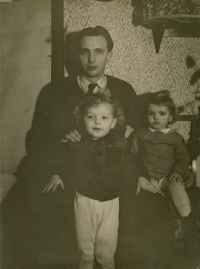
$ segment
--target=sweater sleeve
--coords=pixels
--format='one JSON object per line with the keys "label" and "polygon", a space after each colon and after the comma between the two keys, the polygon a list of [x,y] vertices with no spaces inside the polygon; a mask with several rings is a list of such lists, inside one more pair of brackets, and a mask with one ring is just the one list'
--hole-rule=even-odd
{"label": "sweater sleeve", "polygon": [[135,154],[131,151],[129,142],[128,142],[125,150],[124,163],[124,171],[125,185],[125,189],[129,190],[134,189],[136,190],[138,179],[140,177],[144,177],[148,179],[150,178],[147,170],[144,164],[140,159],[138,155]]}
{"label": "sweater sleeve", "polygon": [[171,172],[178,172],[183,178],[187,173],[189,168],[190,158],[186,147],[185,142],[182,136],[180,136],[176,141],[175,145],[174,146],[175,158],[175,162]]}
{"label": "sweater sleeve", "polygon": [[132,153],[137,154],[139,149],[139,138],[137,134],[137,131],[133,131],[128,138],[128,145]]}

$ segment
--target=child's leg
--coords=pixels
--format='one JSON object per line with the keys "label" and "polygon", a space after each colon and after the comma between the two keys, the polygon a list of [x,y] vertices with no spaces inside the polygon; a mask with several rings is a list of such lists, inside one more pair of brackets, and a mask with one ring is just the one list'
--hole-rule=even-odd
{"label": "child's leg", "polygon": [[179,212],[181,216],[180,221],[181,221],[181,225],[184,231],[185,237],[185,247],[186,255],[188,258],[188,265],[187,263],[188,268],[196,268],[194,267],[200,264],[199,254],[198,256],[197,254],[197,249],[195,245],[196,239],[196,237],[198,233],[198,227],[196,223],[194,218],[192,216],[190,203],[189,198],[185,190],[184,186],[179,182],[173,182],[169,184],[167,188],[169,192],[170,193],[175,206]]}
{"label": "child's leg", "polygon": [[76,232],[79,254],[79,269],[93,269],[94,259],[94,249],[96,232],[98,228],[99,223],[98,220],[98,205],[99,201],[88,198],[76,192],[76,195],[74,203],[75,223]]}
{"label": "child's leg", "polygon": [[112,200],[104,202],[99,202],[99,211],[100,215],[99,216],[100,218],[99,227],[97,231],[96,237],[95,248],[95,255],[97,260],[100,265],[100,268],[114,269],[115,267],[114,260],[114,256],[116,251],[117,243],[118,232],[119,220],[119,198],[117,198]]}
{"label": "child's leg", "polygon": [[184,217],[185,217],[189,215],[191,211],[191,207],[189,198],[185,190],[185,187],[181,184],[183,183],[179,182],[173,181],[174,182],[170,182],[166,188],[168,191],[176,208],[181,216]]}

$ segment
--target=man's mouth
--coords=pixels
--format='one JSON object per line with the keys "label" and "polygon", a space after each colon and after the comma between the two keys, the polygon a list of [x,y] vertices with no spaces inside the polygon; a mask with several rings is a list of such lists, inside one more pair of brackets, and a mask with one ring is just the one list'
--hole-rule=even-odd
{"label": "man's mouth", "polygon": [[98,67],[94,66],[89,66],[86,68],[90,71],[92,71],[96,69]]}
{"label": "man's mouth", "polygon": [[93,128],[94,131],[101,131],[101,129],[99,128]]}

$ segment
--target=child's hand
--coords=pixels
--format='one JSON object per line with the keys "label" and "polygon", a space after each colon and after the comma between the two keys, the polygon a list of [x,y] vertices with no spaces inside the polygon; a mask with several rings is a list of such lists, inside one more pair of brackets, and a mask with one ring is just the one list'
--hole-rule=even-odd
{"label": "child's hand", "polygon": [[47,193],[52,189],[53,189],[53,193],[59,185],[60,185],[63,190],[64,188],[64,184],[60,177],[57,175],[53,175],[46,186],[43,191],[43,193]]}
{"label": "child's hand", "polygon": [[183,183],[183,181],[181,175],[177,172],[173,172],[169,175],[168,179],[171,183],[172,182],[176,180],[176,182],[180,182]]}
{"label": "child's hand", "polygon": [[136,195],[138,195],[141,189],[155,193],[160,193],[160,191],[157,187],[152,184],[151,183],[149,180],[143,177],[139,177],[137,186],[137,190]]}

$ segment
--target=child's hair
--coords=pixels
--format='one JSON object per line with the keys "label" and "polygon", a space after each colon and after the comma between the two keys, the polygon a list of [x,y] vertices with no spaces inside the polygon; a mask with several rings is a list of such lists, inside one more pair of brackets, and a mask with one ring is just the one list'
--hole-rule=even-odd
{"label": "child's hair", "polygon": [[87,113],[87,109],[93,107],[97,107],[101,104],[105,104],[106,103],[111,105],[113,109],[113,114],[114,118],[117,118],[117,124],[121,124],[121,125],[125,123],[124,115],[123,111],[118,105],[115,100],[108,96],[103,94],[97,94],[99,93],[88,96],[81,101],[76,108],[74,112],[74,116],[77,123],[81,125],[83,122],[83,118],[86,113]]}
{"label": "child's hair", "polygon": [[176,108],[175,104],[168,91],[163,91],[165,90],[161,91],[160,91],[150,94],[145,103],[145,111],[147,115],[149,105],[152,104],[158,105],[162,105],[168,107],[168,109],[169,109],[173,119],[176,114]]}

